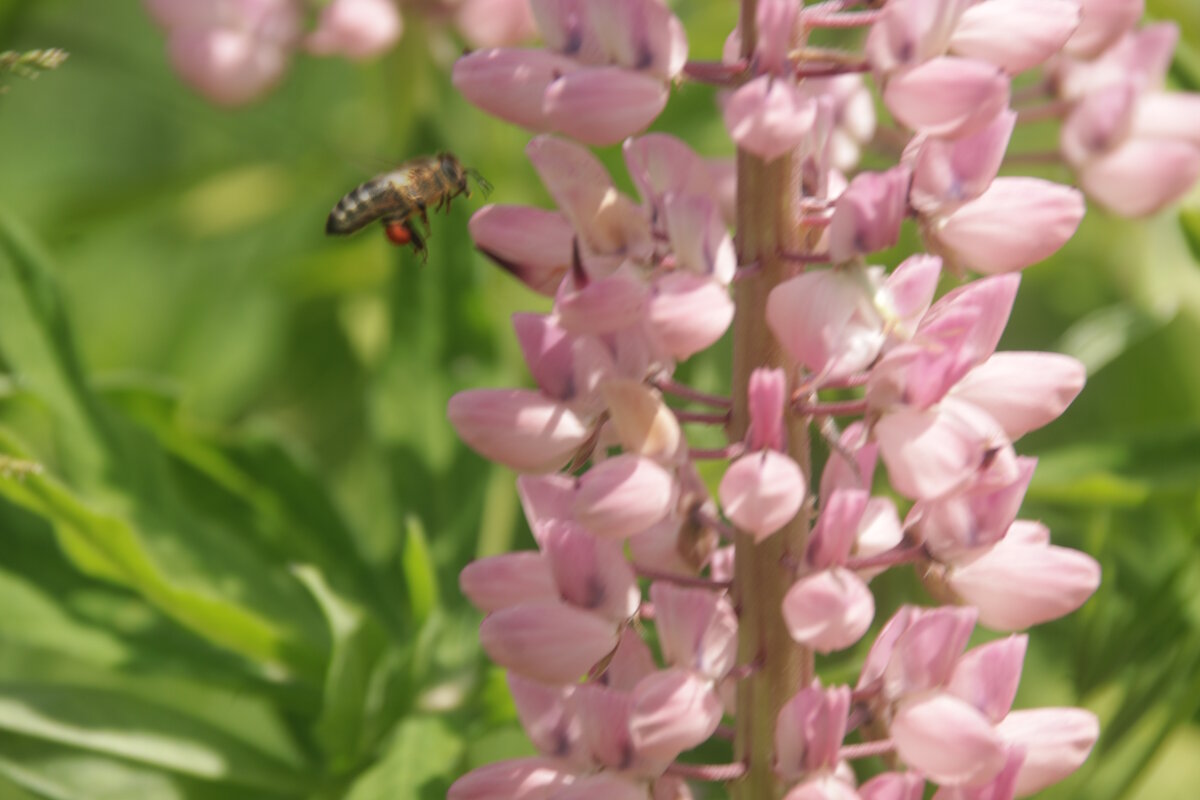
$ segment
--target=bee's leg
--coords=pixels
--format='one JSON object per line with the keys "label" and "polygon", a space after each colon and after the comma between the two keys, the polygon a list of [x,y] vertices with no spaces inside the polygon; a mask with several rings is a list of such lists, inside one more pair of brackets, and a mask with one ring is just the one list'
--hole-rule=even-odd
{"label": "bee's leg", "polygon": [[[420,256],[423,264],[428,262],[428,251],[426,246],[424,240],[417,230],[411,219],[404,222],[404,225],[410,236],[414,253]],[[428,224],[426,228],[428,232]]]}
{"label": "bee's leg", "polygon": [[431,235],[431,229],[427,214],[427,206],[422,202],[418,207],[418,212],[424,227],[426,235]]}

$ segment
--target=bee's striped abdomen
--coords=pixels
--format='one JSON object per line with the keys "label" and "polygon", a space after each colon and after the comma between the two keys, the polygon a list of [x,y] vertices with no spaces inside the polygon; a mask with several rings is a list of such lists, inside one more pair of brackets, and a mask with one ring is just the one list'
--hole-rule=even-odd
{"label": "bee's striped abdomen", "polygon": [[392,174],[367,181],[348,193],[336,205],[327,218],[326,232],[330,234],[349,234],[386,215],[391,215],[405,212],[406,203],[393,184]]}

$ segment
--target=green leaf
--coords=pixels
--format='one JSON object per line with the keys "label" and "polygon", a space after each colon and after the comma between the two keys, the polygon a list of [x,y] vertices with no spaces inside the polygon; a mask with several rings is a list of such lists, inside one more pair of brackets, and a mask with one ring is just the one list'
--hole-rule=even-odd
{"label": "green leaf", "polygon": [[414,622],[419,626],[425,623],[438,603],[439,596],[436,569],[430,554],[423,528],[416,517],[410,516],[406,522],[406,534],[401,555],[401,563],[411,606]]}
{"label": "green leaf", "polygon": [[372,677],[381,657],[387,648],[387,641],[383,631],[363,610],[336,594],[314,566],[295,567],[296,574],[317,600],[329,624],[333,647],[325,682],[324,706],[315,727],[315,733],[328,757],[329,770],[335,774],[353,770],[372,743],[369,739],[370,729],[367,723],[369,695],[372,689]]}
{"label": "green leaf", "polygon": [[22,684],[0,684],[0,730],[124,759],[189,776],[274,792],[298,792],[308,784],[308,778],[245,743],[188,716],[130,697],[87,688]]}
{"label": "green leaf", "polygon": [[454,772],[461,759],[464,749],[463,738],[439,718],[417,716],[402,721],[381,760],[358,780],[347,795],[345,800],[439,800],[445,797],[446,789],[456,776]]}

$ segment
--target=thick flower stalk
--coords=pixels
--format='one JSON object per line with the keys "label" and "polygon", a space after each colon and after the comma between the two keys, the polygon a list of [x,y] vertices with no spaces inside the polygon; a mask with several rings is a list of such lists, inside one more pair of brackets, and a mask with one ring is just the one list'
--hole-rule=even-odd
{"label": "thick flower stalk", "polygon": [[[682,26],[660,0],[533,0],[547,49],[470,53],[455,68],[455,84],[480,107],[539,132],[525,150],[557,207],[485,206],[470,222],[477,248],[530,288],[555,300],[550,314],[517,314],[513,325],[536,389],[473,389],[452,397],[447,414],[462,438],[481,454],[521,473],[516,486],[539,549],[482,559],[462,571],[462,590],[483,613],[481,645],[505,669],[521,721],[540,756],[484,766],[455,782],[450,798],[690,798],[689,781],[725,782],[739,799],[921,798],[932,782],[938,799],[1026,797],[1072,773],[1086,758],[1099,733],[1095,716],[1076,708],[1012,709],[1031,627],[1077,610],[1099,585],[1099,566],[1084,553],[1053,546],[1045,525],[1018,517],[1037,460],[1017,453],[1019,437],[1059,417],[1084,386],[1083,364],[1062,355],[996,351],[1024,270],[1063,247],[1085,214],[1083,193],[1035,178],[998,177],[1015,125],[1047,117],[1043,106],[1012,108],[1011,78],[1038,69],[1062,124],[1063,156],[1088,192],[1119,213],[1147,213],[1178,195],[1192,179],[1198,127],[1170,123],[1197,99],[1160,92],[1169,38],[1160,26],[1137,31],[1141,4],[1110,0],[890,0],[880,3],[745,0],[721,63],[686,63]],[[636,136],[662,109],[671,80],[701,80],[722,86],[722,118],[738,150],[734,193],[724,170],[665,133]],[[674,381],[674,365],[703,351],[732,329],[734,360],[729,395],[712,396]],[[878,620],[870,581],[892,568],[915,568],[929,597]],[[853,647],[877,629],[854,687],[823,682],[815,657]],[[625,164],[639,197],[624,195],[587,147],[544,131],[570,134],[588,144],[623,140]],[[1147,167],[1136,192],[1111,193],[1148,141],[1178,156],[1178,176]],[[889,270],[869,259],[894,243],[910,219],[928,248]],[[854,171],[858,153],[874,141],[897,143],[898,163],[884,171]],[[701,765],[678,757],[714,736],[733,740],[733,762]],[[813,46],[809,35],[822,28],[864,28],[859,52]],[[717,425],[729,439],[722,449],[693,448],[687,429]],[[867,73],[898,127],[877,137]],[[852,763],[881,755],[890,770],[862,783]],[[707,487],[695,465],[714,458],[728,464],[718,486]],[[1009,635],[967,648],[976,626]],[[818,472],[809,449],[815,437],[829,454]],[[890,492],[875,476],[882,463]]]}

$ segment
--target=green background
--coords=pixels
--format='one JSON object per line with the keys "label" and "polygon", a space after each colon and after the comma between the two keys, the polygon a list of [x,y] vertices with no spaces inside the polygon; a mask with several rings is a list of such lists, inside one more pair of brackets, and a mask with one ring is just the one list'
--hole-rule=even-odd
{"label": "green background", "polygon": [[[260,104],[237,112],[213,108],[180,84],[166,63],[162,37],[134,0],[0,0],[0,49],[67,48],[71,60],[34,81],[8,77],[0,106],[0,452],[44,464],[40,476],[9,469],[0,480],[0,800],[100,798],[437,798],[468,767],[528,752],[498,671],[481,657],[475,637],[479,617],[458,594],[455,574],[472,557],[530,545],[508,471],[489,465],[459,444],[443,415],[448,396],[467,387],[529,385],[507,322],[512,311],[547,305],[474,253],[465,228],[478,197],[435,219],[428,266],[386,243],[377,230],[342,241],[323,236],[324,215],[342,193],[391,163],[448,147],[495,184],[495,203],[548,203],[521,150],[529,135],[470,108],[448,87],[448,65],[462,44],[409,14],[402,44],[370,66],[300,57],[282,85]],[[1033,631],[1018,706],[1085,705],[1100,714],[1104,734],[1086,767],[1043,797],[1191,799],[1200,780],[1200,346],[1200,197],[1146,222],[1126,222],[1090,210],[1078,236],[1055,258],[1028,271],[1002,348],[1068,351],[1089,364],[1089,386],[1061,420],[1017,444],[1042,459],[1023,514],[1049,523],[1057,543],[1085,549],[1104,565],[1104,585],[1080,613]],[[706,156],[731,152],[707,88],[683,87],[655,128],[679,134]],[[1171,81],[1200,91],[1200,11],[1191,0],[1148,3],[1152,14],[1180,21],[1183,35]],[[697,58],[715,58],[736,14],[734,2],[677,2]],[[681,370],[690,381],[718,391],[728,375],[728,342]],[[860,652],[827,665],[830,679],[852,680]],[[912,581],[884,581],[881,607],[894,608]],[[1052,130],[1020,135],[1015,151],[1045,149]],[[601,154],[627,190],[618,151]]]}

